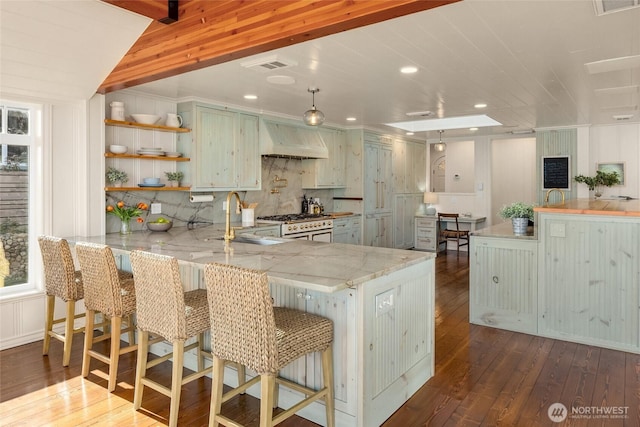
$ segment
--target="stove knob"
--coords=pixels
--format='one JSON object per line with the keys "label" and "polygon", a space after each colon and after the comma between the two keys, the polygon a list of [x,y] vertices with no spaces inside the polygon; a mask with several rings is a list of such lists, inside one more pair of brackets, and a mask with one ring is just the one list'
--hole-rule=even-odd
{"label": "stove knob", "polygon": [[294,225],[293,228],[294,231],[298,229],[298,227]]}
{"label": "stove knob", "polygon": [[287,229],[289,231],[293,230],[292,229],[292,226],[289,225]]}

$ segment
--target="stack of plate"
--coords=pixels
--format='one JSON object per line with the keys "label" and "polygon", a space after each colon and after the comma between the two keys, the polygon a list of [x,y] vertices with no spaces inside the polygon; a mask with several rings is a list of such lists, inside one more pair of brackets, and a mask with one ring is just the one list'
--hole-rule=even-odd
{"label": "stack of plate", "polygon": [[143,147],[137,151],[137,155],[138,154],[145,156],[164,156],[166,152],[162,151],[162,148],[155,148]]}
{"label": "stack of plate", "polygon": [[167,157],[180,157],[183,155],[179,152],[170,152],[168,151],[165,153]]}

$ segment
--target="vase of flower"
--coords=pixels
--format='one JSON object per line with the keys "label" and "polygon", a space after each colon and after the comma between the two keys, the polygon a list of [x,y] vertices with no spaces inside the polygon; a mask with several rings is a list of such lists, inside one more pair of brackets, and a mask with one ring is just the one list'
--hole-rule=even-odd
{"label": "vase of flower", "polygon": [[130,222],[129,220],[123,220],[125,219],[121,220],[120,230],[120,234],[122,235],[126,235],[131,233],[131,229]]}
{"label": "vase of flower", "polygon": [[499,213],[500,216],[505,219],[511,219],[513,231],[514,235],[522,235],[526,234],[529,221],[534,219],[533,205],[526,204],[522,202],[517,202],[510,205],[503,206]]}
{"label": "vase of flower", "polygon": [[120,234],[125,235],[131,233],[130,219],[135,218],[138,223],[144,222],[143,218],[140,217],[144,211],[148,209],[148,205],[142,201],[135,206],[131,207],[127,207],[123,201],[119,201],[114,205],[108,205],[106,208],[107,213],[114,215],[120,219]]}
{"label": "vase of flower", "polygon": [[128,182],[128,175],[124,172],[112,167],[109,167],[106,174],[106,178],[110,185],[114,187],[122,187],[124,183]]}

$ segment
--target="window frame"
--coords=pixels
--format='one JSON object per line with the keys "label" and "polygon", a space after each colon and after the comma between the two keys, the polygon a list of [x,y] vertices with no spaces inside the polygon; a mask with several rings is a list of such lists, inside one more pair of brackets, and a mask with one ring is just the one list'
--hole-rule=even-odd
{"label": "window frame", "polygon": [[[29,190],[28,201],[28,224],[27,228],[28,238],[28,280],[24,283],[0,288],[0,300],[4,300],[42,292],[43,287],[41,262],[37,236],[42,233],[44,221],[44,183],[43,152],[44,142],[43,131],[44,125],[43,120],[44,108],[43,104],[28,103],[6,99],[0,99],[2,119],[2,127],[0,131],[0,145],[15,145],[28,146],[28,186]],[[8,110],[13,108],[29,110],[29,129],[27,135],[13,134],[7,134],[8,120]]]}

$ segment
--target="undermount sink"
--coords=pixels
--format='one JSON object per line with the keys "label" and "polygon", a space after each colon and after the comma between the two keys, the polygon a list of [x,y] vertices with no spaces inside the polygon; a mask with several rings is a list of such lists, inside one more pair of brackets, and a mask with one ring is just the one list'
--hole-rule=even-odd
{"label": "undermount sink", "polygon": [[[259,245],[273,245],[277,244],[286,243],[285,241],[281,240],[274,240],[266,238],[256,237],[252,237],[240,235],[234,238],[230,243],[236,242],[239,243],[243,243]],[[217,240],[224,240],[224,237],[222,237]]]}

